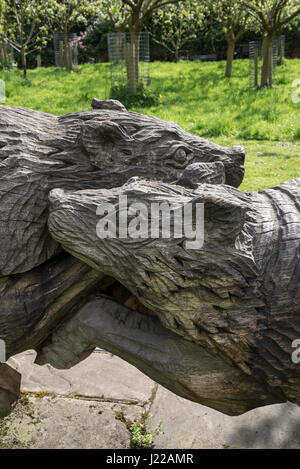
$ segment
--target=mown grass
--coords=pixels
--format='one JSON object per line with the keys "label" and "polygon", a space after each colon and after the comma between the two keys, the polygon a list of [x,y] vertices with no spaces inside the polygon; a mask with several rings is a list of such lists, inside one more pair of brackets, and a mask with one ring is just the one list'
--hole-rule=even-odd
{"label": "mown grass", "polygon": [[[232,79],[224,78],[224,62],[213,62],[207,63],[195,62],[165,63],[156,62],[151,64],[151,88],[157,95],[161,95],[161,104],[144,109],[133,105],[130,109],[176,122],[186,130],[224,145],[243,144],[246,149],[246,177],[240,189],[247,190],[256,190],[274,185],[288,179],[300,176],[300,104],[292,103],[292,82],[300,77],[300,60],[286,60],[284,65],[277,68],[277,81],[274,89],[249,89],[248,60],[235,60]],[[7,105],[23,106],[59,115],[80,110],[90,109],[90,101],[93,96],[103,99],[109,97],[109,64],[97,64],[80,66],[77,72],[60,71],[54,68],[42,68],[29,71],[29,80],[24,82],[20,71],[1,72],[0,77],[6,81]]]}
{"label": "mown grass", "polygon": [[103,98],[107,96],[109,92],[109,64],[82,65],[77,71],[60,70],[53,67],[29,70],[28,75],[28,80],[24,81],[22,74],[19,70],[16,70],[0,73],[0,78],[5,80],[6,86],[6,104],[8,105],[25,107],[53,114],[60,115],[81,110],[86,110],[91,108],[90,104],[92,97],[96,96]]}

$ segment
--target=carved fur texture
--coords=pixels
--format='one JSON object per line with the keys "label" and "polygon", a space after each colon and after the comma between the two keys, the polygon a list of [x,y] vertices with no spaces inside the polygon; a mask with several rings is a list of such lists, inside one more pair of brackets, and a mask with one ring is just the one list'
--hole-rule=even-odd
{"label": "carved fur texture", "polygon": [[[9,356],[32,347],[38,351],[37,363],[50,363],[60,368],[73,366],[98,346],[117,354],[175,393],[231,415],[237,415],[255,407],[288,400],[300,404],[300,367],[292,362],[292,341],[300,337],[300,180],[296,179],[260,192],[244,193],[237,189],[244,176],[244,150],[240,147],[224,148],[186,132],[174,123],[127,111],[121,103],[93,99],[93,110],[59,117],[25,109],[0,106],[0,228],[1,232],[0,255],[0,338],[6,341]],[[169,203],[178,210],[190,205],[195,211],[198,203],[204,204],[204,245],[195,249],[187,249],[187,236],[172,236],[100,239],[96,231],[99,205],[110,203],[118,216],[120,196],[126,196],[129,203],[142,203],[151,210],[151,204]],[[158,213],[160,227],[165,222]]]}
{"label": "carved fur texture", "polygon": [[[300,403],[299,366],[291,361],[292,341],[299,336],[300,294],[300,265],[299,261],[300,235],[300,179],[289,181],[273,188],[255,193],[242,193],[237,189],[224,185],[200,184],[196,190],[187,189],[177,186],[134,178],[122,187],[108,191],[102,190],[67,192],[55,190],[50,193],[51,209],[49,220],[49,228],[52,235],[69,253],[117,280],[135,295],[146,307],[155,312],[165,327],[188,340],[198,344],[214,355],[235,366],[284,398]],[[138,202],[150,207],[152,202],[161,203],[166,201],[178,207],[190,204],[204,203],[204,245],[199,249],[187,250],[185,237],[180,238],[152,239],[148,236],[141,238],[99,238],[97,234],[97,207],[105,203],[113,204],[118,214],[120,196],[127,197],[128,205]]]}

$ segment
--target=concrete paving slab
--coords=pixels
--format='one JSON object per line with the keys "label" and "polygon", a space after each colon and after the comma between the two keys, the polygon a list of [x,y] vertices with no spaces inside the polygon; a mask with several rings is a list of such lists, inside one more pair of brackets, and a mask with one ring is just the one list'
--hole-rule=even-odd
{"label": "concrete paving slab", "polygon": [[156,428],[161,420],[163,424],[163,433],[155,438],[155,447],[166,449],[202,449],[243,448],[247,449],[262,448],[300,448],[300,407],[290,403],[274,405],[256,409],[236,417],[230,417],[206,407],[186,400],[179,397],[159,386],[153,403],[149,412],[153,415],[149,429]]}
{"label": "concrete paving slab", "polygon": [[300,448],[300,408],[290,403],[259,408],[238,417],[230,417],[208,408],[183,399],[159,386],[126,362],[103,351],[98,350],[83,362],[70,370],[56,370],[49,366],[40,367],[34,364],[35,353],[31,351],[14,357],[14,366],[22,375],[22,387],[29,395],[23,395],[16,408],[8,418],[0,420],[0,434],[6,434],[1,431],[1,425],[7,425],[7,435],[0,439],[0,446],[40,448],[130,448],[130,436],[125,424],[117,418],[123,416],[126,421],[137,422],[141,421],[143,412],[149,410],[153,417],[148,430],[158,427],[159,421],[163,421],[163,433],[155,438],[155,447],[163,449],[242,448]]}
{"label": "concrete paving slab", "polygon": [[130,448],[130,435],[125,424],[116,418],[116,412],[123,411],[126,415],[126,407],[131,407],[130,412],[135,408],[136,419],[140,419],[142,411],[141,407],[115,404],[76,399],[45,397],[41,399],[31,397],[24,402],[24,396],[14,412],[0,424],[5,427],[5,436],[1,438],[0,447],[4,448],[59,449],[125,449]]}
{"label": "concrete paving slab", "polygon": [[62,396],[78,395],[104,401],[143,405],[147,404],[151,397],[154,384],[152,380],[147,377],[134,367],[126,362],[117,357],[103,351],[98,350],[92,354],[85,360],[69,370],[57,370],[49,365],[39,366],[34,364],[35,355],[35,351],[28,351],[13,357],[19,370],[22,374],[21,390],[28,392],[35,392],[46,391],[49,393]]}

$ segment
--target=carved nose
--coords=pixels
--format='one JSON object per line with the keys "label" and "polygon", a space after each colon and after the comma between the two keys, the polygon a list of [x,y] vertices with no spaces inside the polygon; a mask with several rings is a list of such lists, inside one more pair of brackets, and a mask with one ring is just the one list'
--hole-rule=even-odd
{"label": "carved nose", "polygon": [[239,161],[240,162],[244,162],[245,158],[245,151],[244,147],[237,145],[230,147],[231,155],[231,157],[235,160]]}
{"label": "carved nose", "polygon": [[56,206],[64,199],[65,195],[65,191],[62,189],[57,188],[50,191],[48,197],[49,202],[53,205]]}

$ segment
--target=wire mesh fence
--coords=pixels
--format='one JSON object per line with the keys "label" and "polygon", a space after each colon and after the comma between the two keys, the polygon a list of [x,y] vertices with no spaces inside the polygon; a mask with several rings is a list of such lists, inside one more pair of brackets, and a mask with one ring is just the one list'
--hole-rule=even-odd
{"label": "wire mesh fence", "polygon": [[56,67],[60,67],[61,68],[66,67],[71,69],[78,66],[78,48],[76,40],[78,36],[74,33],[69,33],[57,32],[54,33],[53,42],[55,57],[55,63]]}
{"label": "wire mesh fence", "polygon": [[126,32],[108,33],[108,49],[110,66],[111,86],[112,87],[116,85],[128,85],[133,92],[136,89],[137,85],[141,84],[148,87],[150,83],[150,57],[149,34],[148,32],[142,32],[138,34]]}
{"label": "wire mesh fence", "polygon": [[285,36],[283,35],[281,35],[279,39],[278,37],[278,64],[282,64],[285,56]]}
{"label": "wire mesh fence", "polygon": [[[265,44],[263,40],[257,41],[251,41],[249,44],[249,81],[250,87],[256,87],[260,85],[260,74],[262,69],[263,57],[266,57]],[[276,68],[278,64],[282,62],[285,52],[285,36],[281,36],[273,40],[267,55],[269,61],[268,72],[268,83],[270,87],[275,83],[276,75]]]}

